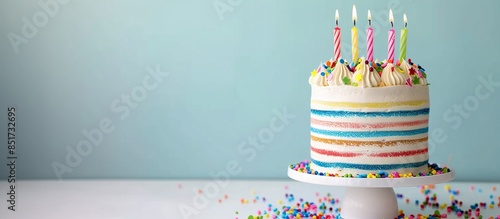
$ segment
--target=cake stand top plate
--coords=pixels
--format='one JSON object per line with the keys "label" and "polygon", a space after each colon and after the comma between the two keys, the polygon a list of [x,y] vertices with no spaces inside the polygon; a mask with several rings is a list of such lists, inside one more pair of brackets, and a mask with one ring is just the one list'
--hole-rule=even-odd
{"label": "cake stand top plate", "polygon": [[307,183],[322,185],[332,186],[355,187],[370,187],[374,188],[393,187],[407,187],[425,185],[442,183],[447,182],[453,180],[454,176],[454,172],[443,173],[438,175],[426,176],[422,176],[403,178],[350,178],[338,177],[315,175],[301,172],[288,168],[288,176],[293,179],[299,181]]}

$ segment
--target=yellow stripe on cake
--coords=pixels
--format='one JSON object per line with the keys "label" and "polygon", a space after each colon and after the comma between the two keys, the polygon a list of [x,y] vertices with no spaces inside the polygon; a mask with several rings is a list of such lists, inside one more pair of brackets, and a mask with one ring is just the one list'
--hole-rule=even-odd
{"label": "yellow stripe on cake", "polygon": [[371,102],[373,103],[367,102],[363,103],[355,102],[336,102],[317,100],[311,100],[311,105],[318,105],[330,107],[347,108],[388,108],[392,107],[409,106],[420,106],[426,104],[428,104],[428,100],[405,101],[399,102]]}

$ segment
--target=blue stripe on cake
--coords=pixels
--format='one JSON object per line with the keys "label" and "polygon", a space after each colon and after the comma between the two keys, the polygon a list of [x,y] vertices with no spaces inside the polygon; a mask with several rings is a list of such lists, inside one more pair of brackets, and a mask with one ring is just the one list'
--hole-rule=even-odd
{"label": "blue stripe on cake", "polygon": [[343,111],[339,111],[323,110],[311,109],[311,114],[319,116],[334,117],[406,117],[411,116],[428,115],[429,113],[429,108],[423,108],[425,109],[414,110],[402,111],[380,112],[365,112]]}
{"label": "blue stripe on cake", "polygon": [[394,164],[359,164],[351,163],[331,162],[333,163],[319,161],[312,159],[312,161],[311,162],[318,166],[326,168],[347,168],[351,169],[370,170],[390,170],[406,168],[415,168],[423,166],[428,164],[428,160],[423,161],[419,162],[410,163]]}
{"label": "blue stripe on cake", "polygon": [[325,130],[311,127],[311,129],[310,129],[312,133],[318,134],[335,137],[359,138],[385,137],[396,136],[409,136],[421,134],[428,133],[428,127],[417,129],[411,130],[389,131],[337,131]]}

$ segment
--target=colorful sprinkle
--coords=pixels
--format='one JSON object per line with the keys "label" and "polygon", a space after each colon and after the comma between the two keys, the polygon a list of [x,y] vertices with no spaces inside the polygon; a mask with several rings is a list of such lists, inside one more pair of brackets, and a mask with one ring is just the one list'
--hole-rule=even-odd
{"label": "colorful sprinkle", "polygon": [[[304,161],[299,163],[290,165],[289,168],[299,172],[306,173],[314,175],[320,175],[330,177],[337,177],[360,178],[397,178],[426,176],[433,175],[438,175],[452,171],[446,167],[441,167],[436,164],[432,163],[427,163],[428,167],[428,172],[415,174],[413,173],[403,173],[393,172],[390,174],[386,172],[377,172],[365,174],[360,174],[352,175],[354,174],[340,175],[336,174],[319,172],[314,170],[310,168],[311,161]],[[386,167],[381,169],[387,169]],[[427,190],[431,191],[428,188]]]}
{"label": "colorful sprinkle", "polygon": [[[277,207],[270,204],[263,210],[257,210],[255,215],[250,215],[246,218],[261,219],[265,218],[280,219],[297,219],[301,218],[320,219],[341,219],[342,210],[339,206],[339,199],[334,198],[329,194],[324,195],[316,193],[317,202],[300,199],[300,202],[289,201],[286,205],[281,202]],[[433,212],[429,214],[420,213],[416,214],[406,214],[403,210],[399,210],[396,219],[441,219],[450,217],[453,218],[457,217],[459,218],[470,219],[474,218],[479,219],[485,218],[494,219],[500,219],[500,215],[496,216],[483,216],[486,208],[493,208],[486,202],[472,203],[468,208],[462,208],[462,201],[454,199],[449,202],[439,203],[437,195],[433,191],[436,187],[433,185],[420,186],[423,196],[422,200],[415,200],[415,204],[422,210]],[[447,185],[443,187],[447,191],[459,191],[457,190],[452,190],[451,186]],[[405,196],[402,194],[396,194],[397,199]],[[287,193],[285,197],[289,198],[295,195]],[[393,173],[376,173],[382,176],[386,174],[390,175]],[[409,203],[408,197],[405,203]]]}

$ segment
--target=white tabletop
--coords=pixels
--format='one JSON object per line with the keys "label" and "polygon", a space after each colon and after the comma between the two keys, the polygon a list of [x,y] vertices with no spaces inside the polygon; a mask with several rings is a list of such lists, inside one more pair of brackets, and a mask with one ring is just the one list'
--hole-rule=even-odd
{"label": "white tabletop", "polygon": [[[231,180],[225,184],[218,185],[214,180],[78,180],[53,181],[35,181],[18,181],[16,185],[16,212],[8,210],[7,193],[9,184],[4,181],[0,182],[1,199],[0,212],[0,218],[134,218],[144,218],[203,219],[212,218],[216,219],[229,218],[247,219],[249,215],[265,210],[269,204],[280,209],[282,205],[295,205],[302,198],[306,201],[313,201],[317,203],[318,198],[325,197],[327,193],[341,201],[345,188],[307,184],[290,180],[277,181],[249,180]],[[500,208],[498,204],[500,193],[500,183],[465,183],[451,182],[443,184],[438,184],[430,194],[436,193],[439,203],[450,203],[450,193],[445,190],[445,185],[450,185],[452,190],[458,190],[460,195],[455,195],[456,199],[463,201],[462,209],[467,210],[471,204],[494,201],[494,209],[484,208],[480,210],[484,218],[500,216]],[[415,204],[415,200],[423,201],[425,197],[417,186],[406,188],[395,188],[396,193],[403,194],[403,198],[398,199],[400,209],[404,210],[406,214],[428,214],[434,212],[435,208],[427,208],[423,211]],[[285,197],[286,193],[294,195],[295,200],[291,202]],[[329,205],[334,209],[340,207],[340,204]],[[456,215],[448,214],[448,218],[456,218]],[[186,215],[181,215],[181,209],[185,209]],[[406,197],[411,201],[408,205],[405,201]],[[197,195],[201,188],[202,195]],[[493,191],[495,185],[499,190]],[[201,197],[207,197],[204,201]]]}

